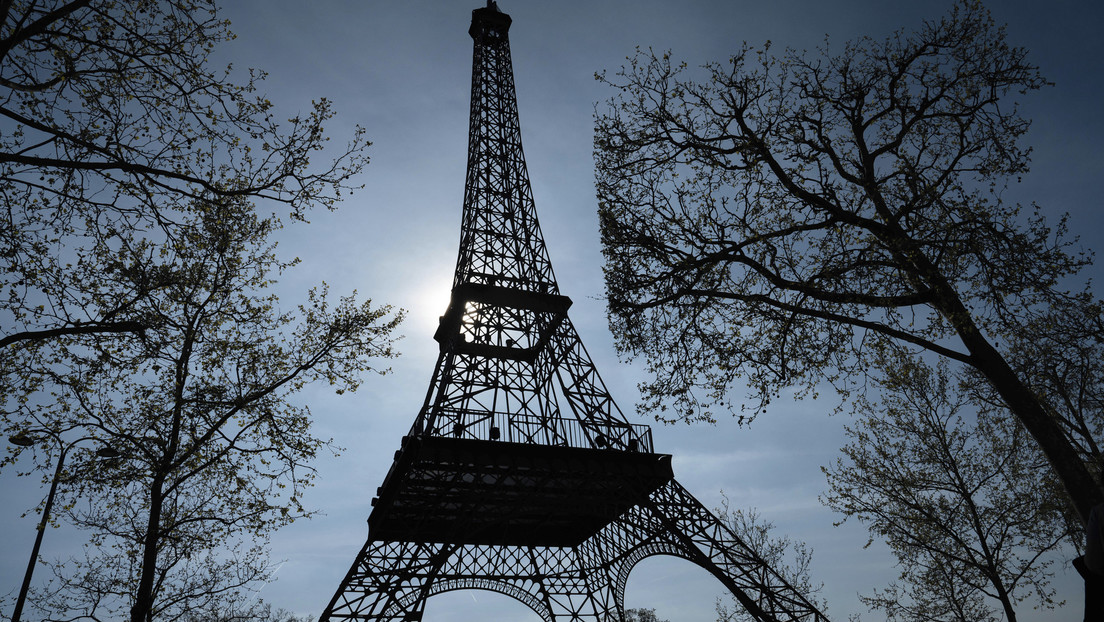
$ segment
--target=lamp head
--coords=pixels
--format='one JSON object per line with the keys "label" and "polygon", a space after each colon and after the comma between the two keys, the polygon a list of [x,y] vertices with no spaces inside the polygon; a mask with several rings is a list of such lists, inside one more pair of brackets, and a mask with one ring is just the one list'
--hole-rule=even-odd
{"label": "lamp head", "polygon": [[96,455],[101,458],[116,458],[121,457],[122,453],[110,446],[105,445],[96,450]]}
{"label": "lamp head", "polygon": [[23,447],[28,447],[34,445],[37,440],[35,437],[28,436],[22,433],[18,433],[9,437],[9,441],[11,444]]}

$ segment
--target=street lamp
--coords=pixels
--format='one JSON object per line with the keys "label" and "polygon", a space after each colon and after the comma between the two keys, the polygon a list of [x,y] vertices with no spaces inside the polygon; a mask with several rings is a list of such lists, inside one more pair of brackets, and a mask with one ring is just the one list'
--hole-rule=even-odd
{"label": "street lamp", "polygon": [[[67,452],[78,443],[87,440],[99,440],[92,437],[84,437],[62,445],[59,439],[60,451],[55,471],[37,530],[36,537],[18,598],[10,622],[19,622],[29,589],[33,573],[38,557],[45,529],[49,518],[57,487],[62,471]],[[9,442],[15,445],[23,447],[33,446],[39,439],[19,433],[8,438]],[[117,458],[123,454],[108,445],[103,445],[94,452],[100,458]]]}

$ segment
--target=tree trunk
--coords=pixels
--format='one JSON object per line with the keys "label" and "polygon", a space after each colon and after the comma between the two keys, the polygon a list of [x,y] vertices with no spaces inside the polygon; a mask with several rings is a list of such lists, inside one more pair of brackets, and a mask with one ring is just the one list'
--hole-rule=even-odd
{"label": "tree trunk", "polygon": [[1104,502],[1104,492],[1057,423],[1044,409],[1037,398],[1025,385],[995,348],[976,332],[959,333],[975,361],[974,365],[992,384],[1012,412],[1036,441],[1065,488],[1083,524],[1087,526],[1090,513],[1093,507]]}
{"label": "tree trunk", "polygon": [[[917,253],[913,258],[923,280],[931,285],[936,297],[935,308],[950,322],[970,355],[971,364],[989,380],[1008,408],[1035,440],[1062,484],[1083,526],[1087,526],[1092,507],[1104,502],[1104,491],[1053,417],[1048,414],[1038,398],[1015,372],[1002,355],[986,338],[973,320],[973,316],[943,275],[927,257]],[[899,235],[907,237],[902,230]]]}
{"label": "tree trunk", "polygon": [[160,537],[159,529],[162,506],[164,501],[163,494],[164,475],[159,473],[155,475],[150,487],[150,507],[146,532],[143,544],[143,554],[140,579],[134,603],[131,609],[131,622],[152,622],[153,586],[157,568],[157,550]]}

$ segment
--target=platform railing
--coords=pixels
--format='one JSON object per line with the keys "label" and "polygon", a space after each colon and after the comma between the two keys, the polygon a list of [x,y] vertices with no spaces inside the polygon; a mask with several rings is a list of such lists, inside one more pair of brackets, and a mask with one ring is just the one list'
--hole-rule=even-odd
{"label": "platform railing", "polygon": [[543,417],[530,414],[488,413],[483,411],[475,412],[461,412],[454,410],[446,410],[433,417],[434,425],[427,427],[423,417],[419,417],[411,431],[413,435],[428,434],[432,436],[496,441],[540,445],[582,448],[610,449],[649,453],[654,452],[651,430],[648,425],[619,422],[586,421],[567,417]]}

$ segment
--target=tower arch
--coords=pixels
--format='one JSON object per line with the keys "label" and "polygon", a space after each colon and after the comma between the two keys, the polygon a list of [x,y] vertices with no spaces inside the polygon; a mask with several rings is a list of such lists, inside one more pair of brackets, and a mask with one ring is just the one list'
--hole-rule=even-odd
{"label": "tower arch", "polygon": [[453,578],[435,582],[431,586],[424,594],[410,594],[396,602],[383,613],[384,618],[396,618],[409,611],[417,605],[419,600],[453,591],[470,590],[488,591],[504,595],[524,605],[541,617],[544,622],[555,622],[553,613],[539,596],[509,581],[502,579],[480,578],[466,577],[468,578]]}
{"label": "tower arch", "polygon": [[[646,559],[657,556],[671,556],[685,560],[696,565],[701,566],[699,562],[693,558],[693,554],[682,546],[674,542],[664,540],[655,542],[647,542],[635,547],[623,556],[619,561],[615,586],[615,592],[619,606],[623,611],[625,604],[625,592],[631,572],[636,565]],[[709,571],[709,569],[703,567],[704,570]]]}

